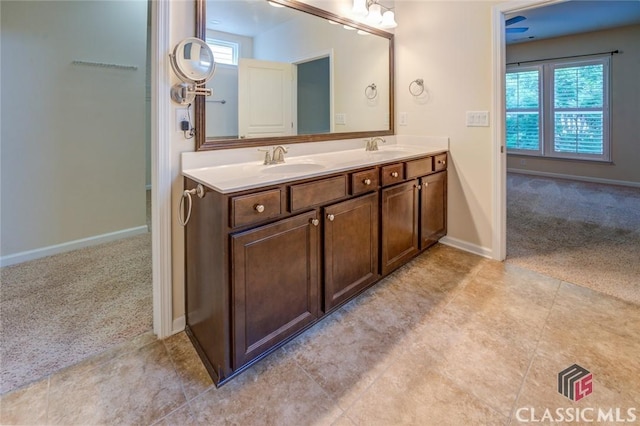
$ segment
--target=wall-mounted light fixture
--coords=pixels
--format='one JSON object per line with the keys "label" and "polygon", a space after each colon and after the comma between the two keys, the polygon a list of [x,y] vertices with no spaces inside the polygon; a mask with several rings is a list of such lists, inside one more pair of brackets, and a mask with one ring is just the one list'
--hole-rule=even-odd
{"label": "wall-mounted light fixture", "polygon": [[[398,25],[395,20],[395,14],[391,9],[379,3],[378,0],[353,0],[353,4],[352,13],[358,17],[364,18],[367,23],[387,29],[394,28]],[[384,13],[381,11],[385,9]]]}

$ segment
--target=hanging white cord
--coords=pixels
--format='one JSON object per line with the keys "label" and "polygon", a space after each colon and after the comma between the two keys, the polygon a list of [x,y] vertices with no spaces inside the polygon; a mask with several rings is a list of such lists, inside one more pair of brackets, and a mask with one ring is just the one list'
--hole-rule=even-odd
{"label": "hanging white cord", "polygon": [[[186,226],[190,219],[193,204],[191,196],[194,194],[197,194],[199,198],[203,198],[205,194],[204,187],[199,183],[196,188],[189,190],[184,190],[178,206],[178,223],[182,226]],[[185,197],[188,201],[188,205],[186,219],[182,220],[184,207],[184,203]]]}

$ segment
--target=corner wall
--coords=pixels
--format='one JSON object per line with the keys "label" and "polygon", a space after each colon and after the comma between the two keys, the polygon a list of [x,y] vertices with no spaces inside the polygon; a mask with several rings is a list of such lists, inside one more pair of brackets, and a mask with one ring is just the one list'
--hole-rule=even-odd
{"label": "corner wall", "polygon": [[[448,197],[448,240],[456,245],[486,256],[492,256],[493,180],[494,160],[492,156],[492,136],[490,127],[466,127],[466,111],[490,111],[492,107],[492,7],[498,2],[468,1],[397,1],[396,6],[396,18],[399,25],[396,30],[396,124],[401,113],[407,113],[407,126],[397,126],[398,135],[416,135],[449,136],[450,150]],[[409,94],[409,84],[416,79],[424,79],[425,95],[418,97]]]}
{"label": "corner wall", "polygon": [[631,183],[640,184],[640,119],[640,82],[638,78],[640,74],[640,24],[613,29],[510,45],[506,50],[507,63],[555,57],[589,54],[606,51],[620,50],[622,54],[612,55],[611,60],[611,131],[612,163],[600,163],[585,161],[550,159],[530,156],[508,155],[507,166],[510,170],[518,169],[527,172],[580,177],[591,180],[615,183]]}

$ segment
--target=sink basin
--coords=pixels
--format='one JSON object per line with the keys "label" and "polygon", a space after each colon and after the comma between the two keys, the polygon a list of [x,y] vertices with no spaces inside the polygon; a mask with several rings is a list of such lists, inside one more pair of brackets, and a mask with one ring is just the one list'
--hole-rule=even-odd
{"label": "sink basin", "polygon": [[284,164],[269,166],[261,171],[264,173],[269,174],[280,174],[301,173],[305,173],[318,171],[322,170],[326,168],[324,165],[316,163],[294,163],[288,164],[286,163]]}

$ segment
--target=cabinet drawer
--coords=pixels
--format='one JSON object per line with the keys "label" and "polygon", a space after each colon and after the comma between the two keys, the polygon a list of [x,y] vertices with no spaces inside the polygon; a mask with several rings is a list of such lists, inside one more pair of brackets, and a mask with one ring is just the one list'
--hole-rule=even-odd
{"label": "cabinet drawer", "polygon": [[434,164],[435,171],[441,171],[446,169],[447,167],[447,155],[446,153],[444,154],[440,154],[436,156],[435,155]]}
{"label": "cabinet drawer", "polygon": [[378,173],[377,169],[371,169],[351,174],[351,181],[352,195],[355,195],[365,193],[377,189],[378,185]]}
{"label": "cabinet drawer", "polygon": [[335,177],[307,183],[290,186],[290,211],[295,211],[323,204],[347,196],[347,184],[346,175],[343,175]]}
{"label": "cabinet drawer", "polygon": [[231,226],[236,227],[259,222],[279,216],[282,212],[281,205],[281,193],[280,189],[274,189],[253,194],[234,197],[231,200]]}
{"label": "cabinet drawer", "polygon": [[386,186],[400,182],[404,180],[404,163],[392,164],[394,165],[383,166],[381,169],[381,177],[382,185]]}
{"label": "cabinet drawer", "polygon": [[416,160],[406,162],[406,178],[410,179],[422,176],[429,174],[433,172],[433,157],[427,157],[427,158]]}

